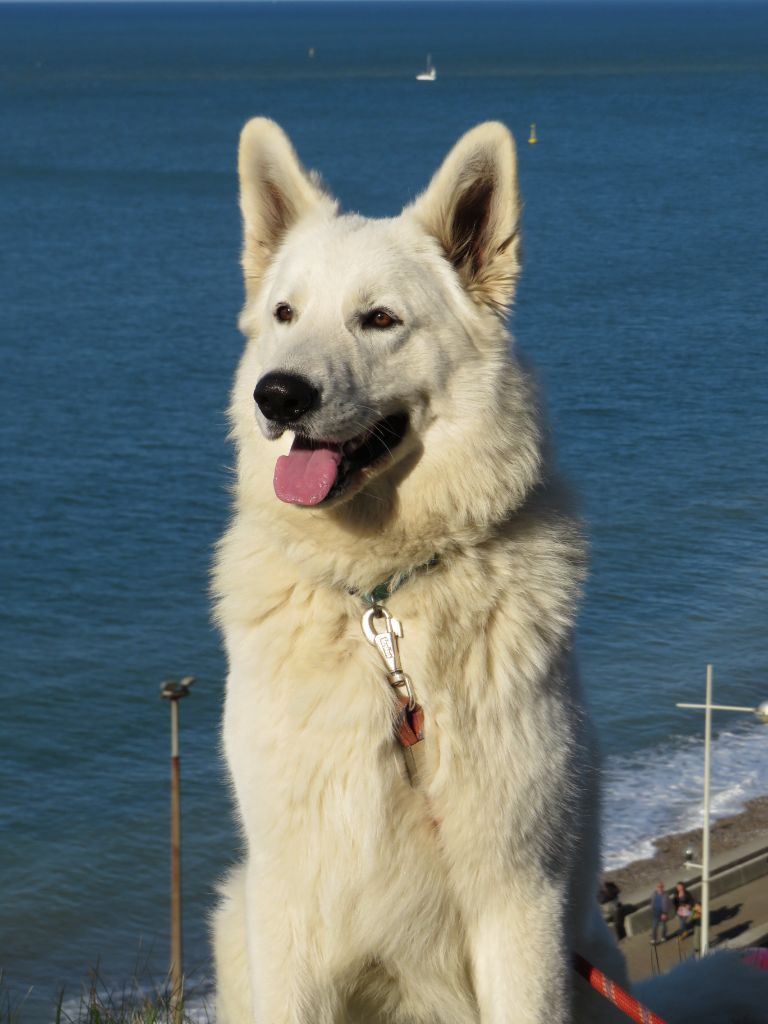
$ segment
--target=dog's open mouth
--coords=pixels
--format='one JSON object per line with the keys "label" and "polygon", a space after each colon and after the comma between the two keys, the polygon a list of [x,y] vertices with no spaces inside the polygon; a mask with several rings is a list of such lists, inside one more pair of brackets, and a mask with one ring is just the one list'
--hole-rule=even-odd
{"label": "dog's open mouth", "polygon": [[278,457],[274,475],[274,487],[277,497],[284,502],[305,506],[315,506],[344,492],[355,476],[385,461],[404,438],[408,429],[408,416],[404,413],[396,413],[379,421],[362,434],[342,442],[318,441],[297,433],[289,454]]}

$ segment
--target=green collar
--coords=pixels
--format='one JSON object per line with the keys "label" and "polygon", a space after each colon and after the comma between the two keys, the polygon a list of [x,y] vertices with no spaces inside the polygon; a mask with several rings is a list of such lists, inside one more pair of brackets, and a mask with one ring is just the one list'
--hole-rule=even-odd
{"label": "green collar", "polygon": [[381,604],[395,593],[404,584],[415,575],[428,570],[438,564],[440,556],[434,555],[431,559],[409,571],[403,572],[396,572],[367,592],[363,592],[354,588],[348,588],[348,592],[354,596],[359,596],[365,603],[375,605]]}

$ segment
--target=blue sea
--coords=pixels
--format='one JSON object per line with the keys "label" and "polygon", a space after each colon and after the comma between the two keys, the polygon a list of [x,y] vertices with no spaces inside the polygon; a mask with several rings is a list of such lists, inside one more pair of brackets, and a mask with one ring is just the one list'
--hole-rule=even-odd
{"label": "blue sea", "polygon": [[[648,851],[650,838],[700,821],[703,717],[674,705],[704,698],[705,665],[712,661],[720,702],[751,705],[768,696],[768,403],[766,291],[768,276],[768,6],[762,3],[546,2],[318,3],[0,4],[0,284],[3,636],[0,736],[0,959],[6,994],[27,1024],[50,1024],[58,991],[75,1001],[92,968],[117,987],[136,969],[148,982],[163,978],[168,947],[168,706],[158,696],[163,680],[194,674],[193,695],[181,705],[186,967],[198,988],[209,978],[206,923],[215,881],[238,848],[217,747],[225,665],[206,596],[212,545],[227,522],[232,459],[224,413],[241,342],[234,326],[241,301],[235,148],[239,128],[251,114],[267,114],[285,125],[306,164],[318,168],[346,206],[374,216],[394,213],[421,189],[456,136],[480,120],[501,118],[518,137],[523,192],[526,266],[512,323],[521,351],[538,369],[562,467],[578,493],[591,540],[592,568],[577,639],[583,675],[607,758],[606,862],[612,867]],[[715,715],[714,806],[722,815],[768,789],[768,733],[747,715]],[[415,82],[429,52],[438,70],[435,83]],[[526,143],[533,122],[540,142]]]}

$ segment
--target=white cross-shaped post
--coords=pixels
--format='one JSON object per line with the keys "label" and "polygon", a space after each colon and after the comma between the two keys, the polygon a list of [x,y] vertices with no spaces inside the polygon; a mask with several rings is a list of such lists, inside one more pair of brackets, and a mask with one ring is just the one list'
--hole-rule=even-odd
{"label": "white cross-shaped post", "polygon": [[713,667],[708,663],[706,675],[706,704],[676,703],[677,707],[687,709],[703,709],[705,713],[704,797],[702,839],[702,863],[699,865],[687,862],[692,867],[699,868],[702,872],[701,885],[702,889],[701,938],[700,952],[703,957],[709,949],[710,868],[710,792],[711,770],[711,729],[712,711],[746,712],[756,714],[762,722],[768,724],[768,700],[755,707],[716,705],[712,704],[713,688]]}

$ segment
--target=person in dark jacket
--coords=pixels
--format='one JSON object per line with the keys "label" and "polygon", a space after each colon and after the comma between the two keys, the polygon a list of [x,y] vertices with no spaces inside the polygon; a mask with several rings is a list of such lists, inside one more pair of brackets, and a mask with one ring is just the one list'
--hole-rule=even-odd
{"label": "person in dark jacket", "polygon": [[672,902],[669,896],[665,891],[663,882],[659,880],[651,897],[652,921],[652,934],[651,943],[654,945],[658,944],[658,937],[659,927],[661,927],[661,941],[667,941],[667,924],[673,908]]}
{"label": "person in dark jacket", "polygon": [[610,909],[610,916],[606,919],[613,923],[617,940],[623,940],[626,936],[626,932],[624,926],[625,908],[620,901],[620,890],[614,882],[609,880],[604,882],[600,888],[598,895],[598,901],[603,905],[608,905]]}
{"label": "person in dark jacket", "polygon": [[693,898],[686,888],[683,882],[680,881],[676,883],[675,890],[672,899],[679,924],[679,935],[683,937],[687,935],[691,932],[691,917],[694,904]]}

